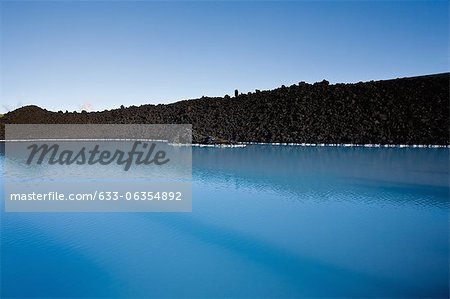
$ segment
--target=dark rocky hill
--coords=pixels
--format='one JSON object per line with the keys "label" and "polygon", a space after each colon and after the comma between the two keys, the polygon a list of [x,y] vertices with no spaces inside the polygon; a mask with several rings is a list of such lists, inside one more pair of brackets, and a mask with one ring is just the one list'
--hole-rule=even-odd
{"label": "dark rocky hill", "polygon": [[128,123],[147,124],[158,123],[193,124],[193,142],[202,143],[251,141],[252,142],[341,143],[422,144],[449,144],[449,73],[435,75],[351,84],[339,84],[329,85],[327,81],[311,84],[303,83],[268,91],[257,91],[232,97],[214,98],[206,97],[164,105],[147,105],[88,113],[51,112],[36,106],[26,106],[6,114],[0,118],[0,139],[4,138],[4,123],[47,123],[51,124],[66,123]]}

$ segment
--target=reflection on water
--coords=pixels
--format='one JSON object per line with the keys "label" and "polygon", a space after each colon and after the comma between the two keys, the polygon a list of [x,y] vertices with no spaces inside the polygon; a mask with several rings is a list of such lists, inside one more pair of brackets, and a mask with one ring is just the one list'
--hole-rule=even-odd
{"label": "reflection on water", "polygon": [[[448,175],[449,150],[443,149],[355,148],[275,146],[251,146],[243,149],[238,148],[229,149],[225,148],[212,150],[205,148],[196,149],[194,157],[195,161],[194,178],[208,185],[211,181],[232,183],[236,188],[243,187],[272,190],[284,194],[280,199],[305,200],[324,200],[330,197],[340,196],[346,200],[393,200],[407,204],[439,205],[445,207],[448,203]],[[394,196],[383,197],[386,193],[380,193],[380,189],[398,194]],[[419,192],[422,196],[416,196]]]}
{"label": "reflection on water", "polygon": [[448,257],[449,149],[308,148],[289,146],[249,146],[245,148],[193,148],[193,212],[186,214],[154,213],[144,214],[122,213],[1,213],[2,264],[2,297],[150,297],[319,297],[448,297]]}

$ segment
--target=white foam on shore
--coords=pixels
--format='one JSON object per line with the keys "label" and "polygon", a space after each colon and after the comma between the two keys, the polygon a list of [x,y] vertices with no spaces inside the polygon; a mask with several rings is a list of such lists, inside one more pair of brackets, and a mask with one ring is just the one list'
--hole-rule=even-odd
{"label": "white foam on shore", "polygon": [[212,147],[229,148],[240,148],[245,147],[248,145],[246,144],[239,143],[237,144],[191,144],[192,147]]}
{"label": "white foam on shore", "polygon": [[[169,143],[169,145],[176,146],[208,147],[233,148],[240,148],[245,147],[248,145],[260,145],[283,146],[291,146],[314,147],[355,147],[378,148],[450,148],[450,145],[433,145],[415,144],[411,145],[405,144],[363,144],[341,143],[274,143],[252,142],[240,142],[236,144],[200,144],[196,143],[190,144],[183,144]],[[39,142],[62,141],[134,141],[157,142],[167,142],[167,140],[145,139],[19,139],[15,140],[0,140],[0,142]]]}
{"label": "white foam on shore", "polygon": [[271,143],[249,142],[241,142],[238,144],[251,145],[262,145],[285,146],[292,146],[315,147],[355,147],[378,148],[450,148],[450,145],[431,145],[415,144],[411,145],[405,144],[363,144],[341,143]]}

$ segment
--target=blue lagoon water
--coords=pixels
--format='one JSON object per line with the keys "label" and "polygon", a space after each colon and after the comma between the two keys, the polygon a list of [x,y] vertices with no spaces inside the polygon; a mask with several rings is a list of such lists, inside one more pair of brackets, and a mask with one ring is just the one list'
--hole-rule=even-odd
{"label": "blue lagoon water", "polygon": [[[46,297],[118,297],[137,298],[160,297],[440,297],[449,296],[449,149],[349,148],[314,148],[291,146],[267,146],[256,145],[243,148],[193,148],[193,213],[5,213],[3,207],[4,195],[1,191],[1,298]],[[3,171],[1,175],[2,183],[8,174]],[[4,157],[0,155],[0,164],[4,164]]]}

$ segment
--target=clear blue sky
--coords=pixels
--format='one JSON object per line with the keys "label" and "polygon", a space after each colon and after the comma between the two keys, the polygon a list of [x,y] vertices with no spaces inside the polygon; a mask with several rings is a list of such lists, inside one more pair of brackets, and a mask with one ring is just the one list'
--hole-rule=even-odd
{"label": "clear blue sky", "polygon": [[293,84],[302,81],[313,82],[326,79],[332,82],[352,82],[429,74],[449,71],[449,1],[398,1],[394,2],[318,1],[227,2],[201,1],[184,2],[60,1],[1,1],[1,88],[0,113],[28,104],[35,104],[51,110],[79,110],[83,105],[94,110],[101,110],[121,106],[172,102],[183,99],[233,94],[235,87],[243,92]]}

